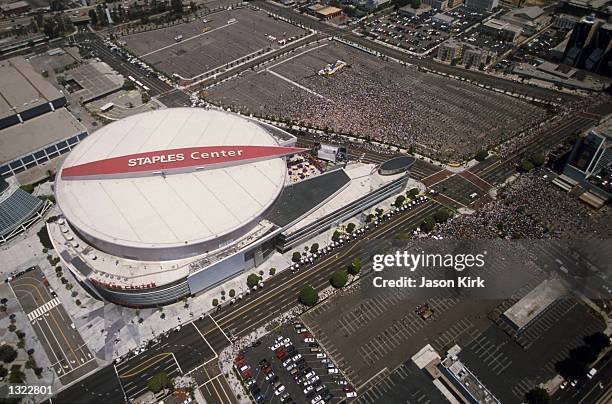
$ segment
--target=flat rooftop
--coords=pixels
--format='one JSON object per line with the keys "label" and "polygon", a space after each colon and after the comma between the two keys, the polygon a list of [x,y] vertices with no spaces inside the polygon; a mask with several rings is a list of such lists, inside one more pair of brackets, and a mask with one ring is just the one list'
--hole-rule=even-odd
{"label": "flat rooftop", "polygon": [[504,317],[515,325],[519,329],[523,328],[547,309],[553,303],[558,299],[566,294],[567,290],[560,280],[556,279],[545,280],[532,290],[520,300],[502,314]]}
{"label": "flat rooftop", "polygon": [[382,176],[376,172],[376,165],[372,164],[354,163],[346,166],[344,170],[350,179],[350,182],[339,192],[330,199],[323,205],[301,220],[285,230],[288,235],[310,224],[319,220],[352,202],[361,198],[404,175],[404,173],[386,176]]}
{"label": "flat rooftop", "polygon": [[0,61],[0,118],[16,114],[63,97],[65,96],[34,70],[28,61],[21,57],[16,57],[6,60]]}
{"label": "flat rooftop", "polygon": [[85,64],[66,72],[68,76],[78,83],[83,88],[71,94],[80,99],[85,103],[112,93],[121,89],[124,83],[124,78],[107,64],[103,62],[94,62]]}
{"label": "flat rooftop", "polygon": [[266,218],[280,227],[285,227],[312,210],[316,208],[323,202],[340,190],[351,180],[344,170],[340,169],[319,175],[297,183],[295,184],[286,186],[277,200],[266,215]]}
{"label": "flat rooftop", "polygon": [[31,119],[19,124],[0,130],[0,163],[6,162],[27,154],[33,151],[80,133],[85,132],[86,128],[79,122],[74,117],[71,113],[64,108],[61,108],[55,111],[47,113]]}

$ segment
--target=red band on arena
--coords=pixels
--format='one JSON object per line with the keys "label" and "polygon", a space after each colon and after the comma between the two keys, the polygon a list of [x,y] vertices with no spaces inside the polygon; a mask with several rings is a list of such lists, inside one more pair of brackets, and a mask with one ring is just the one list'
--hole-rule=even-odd
{"label": "red band on arena", "polygon": [[149,173],[156,174],[169,173],[173,171],[184,172],[193,170],[227,166],[269,159],[298,153],[308,150],[300,148],[277,146],[227,146],[218,146],[191,147],[125,155],[64,168],[61,173],[61,179],[115,177],[129,177],[129,174],[140,175]]}

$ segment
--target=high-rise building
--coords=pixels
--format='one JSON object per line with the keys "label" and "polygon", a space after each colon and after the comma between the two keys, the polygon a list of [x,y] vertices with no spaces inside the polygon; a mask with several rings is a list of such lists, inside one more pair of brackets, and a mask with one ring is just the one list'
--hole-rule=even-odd
{"label": "high-rise building", "polygon": [[563,63],[572,66],[590,71],[601,75],[612,76],[612,24],[606,23],[602,20],[591,17],[583,17],[574,27],[568,42],[563,58]]}

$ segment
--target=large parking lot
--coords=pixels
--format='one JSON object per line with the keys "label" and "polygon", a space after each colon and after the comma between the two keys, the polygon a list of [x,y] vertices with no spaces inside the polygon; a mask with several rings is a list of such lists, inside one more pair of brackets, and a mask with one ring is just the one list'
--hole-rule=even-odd
{"label": "large parking lot", "polygon": [[247,57],[263,53],[269,48],[279,47],[279,41],[295,39],[307,31],[290,24],[270,17],[265,12],[244,8],[237,8],[212,14],[203,19],[196,19],[188,23],[141,33],[131,34],[120,38],[132,52],[151,65],[169,75],[175,74],[185,79],[190,79],[239,61]]}
{"label": "large parking lot", "polygon": [[259,340],[251,347],[244,350],[234,361],[236,370],[241,376],[253,399],[258,402],[283,403],[337,403],[345,399],[356,395],[353,388],[345,379],[331,359],[304,325],[300,323],[287,325],[265,336]]}
{"label": "large parking lot", "polygon": [[[335,41],[323,41],[309,46],[287,58],[276,60],[257,71],[250,71],[207,89],[210,101],[244,110],[307,123],[321,129],[329,128],[339,132],[348,133],[406,147],[414,145],[419,153],[456,160],[470,158],[479,150],[500,143],[547,115],[543,109],[508,96],[489,91],[473,85],[427,73],[392,62],[388,62]],[[347,65],[331,75],[319,75],[319,71],[327,65],[344,61]]]}
{"label": "large parking lot", "polygon": [[418,53],[426,52],[450,37],[464,31],[485,18],[491,14],[468,9],[465,6],[460,6],[451,11],[442,14],[453,19],[451,23],[447,23],[435,17],[438,11],[430,10],[421,14],[411,16],[395,11],[385,16],[365,22],[360,28],[360,32],[372,38]]}
{"label": "large parking lot", "polygon": [[[514,292],[520,295],[530,290],[542,280],[542,272],[526,268],[514,269],[514,261],[520,265],[516,258],[496,254],[488,256],[486,269],[478,274],[487,279],[488,290],[503,290],[508,296],[497,295],[489,298],[469,298],[451,288],[423,291],[418,289],[400,288],[377,289],[376,294],[367,285],[372,282],[367,278],[361,279],[362,286],[330,299],[304,314],[301,318],[335,361],[341,370],[360,393],[368,389],[371,380],[381,373],[394,369],[413,355],[428,342],[439,352],[445,352],[455,344],[465,344],[471,341],[492,323],[486,316]],[[423,268],[419,270],[420,276],[433,278],[437,269]],[[504,269],[512,267],[512,271]]]}

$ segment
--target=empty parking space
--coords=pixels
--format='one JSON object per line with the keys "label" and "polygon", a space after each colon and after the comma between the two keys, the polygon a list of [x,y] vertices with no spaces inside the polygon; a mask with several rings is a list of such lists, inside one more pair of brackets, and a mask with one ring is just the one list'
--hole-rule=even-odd
{"label": "empty parking space", "polygon": [[94,357],[73,324],[65,309],[61,305],[54,291],[49,287],[41,270],[37,268],[33,268],[10,282],[11,287],[28,318],[51,363],[51,366],[62,382],[66,384],[84,375],[97,367]]}
{"label": "empty parking space", "polygon": [[251,57],[264,53],[269,49],[280,47],[279,40],[296,40],[298,36],[303,35],[307,32],[300,28],[268,16],[265,12],[253,10],[245,7],[218,12],[187,23],[140,33],[132,34],[120,37],[127,43],[127,47],[148,63],[170,75],[175,74],[184,79],[190,79],[237,62],[247,57]]}

